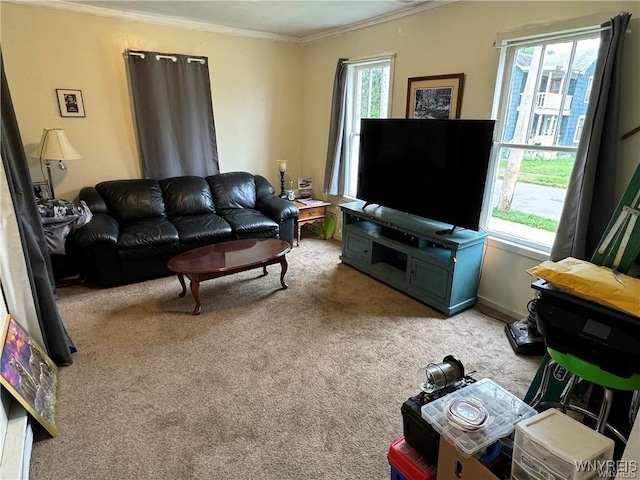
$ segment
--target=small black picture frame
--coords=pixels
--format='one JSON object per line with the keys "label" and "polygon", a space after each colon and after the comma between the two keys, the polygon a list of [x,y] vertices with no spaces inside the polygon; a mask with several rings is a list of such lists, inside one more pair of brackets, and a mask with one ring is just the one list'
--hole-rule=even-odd
{"label": "small black picture frame", "polygon": [[57,98],[61,117],[86,117],[84,104],[81,90],[73,89],[56,89]]}

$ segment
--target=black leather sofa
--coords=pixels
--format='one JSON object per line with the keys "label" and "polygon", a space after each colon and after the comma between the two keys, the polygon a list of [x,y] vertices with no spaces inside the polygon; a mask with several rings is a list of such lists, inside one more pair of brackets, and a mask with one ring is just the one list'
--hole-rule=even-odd
{"label": "black leather sofa", "polygon": [[130,283],[168,275],[167,261],[178,253],[209,244],[236,239],[253,238],[280,238],[292,244],[299,210],[294,204],[275,195],[273,186],[263,177],[245,172],[231,172],[206,177],[188,176],[168,178],[163,180],[135,179],[104,181],[93,187],[85,187],[79,192],[78,201],[83,200],[92,212],[92,220],[74,233],[74,244],[87,280],[106,287]]}

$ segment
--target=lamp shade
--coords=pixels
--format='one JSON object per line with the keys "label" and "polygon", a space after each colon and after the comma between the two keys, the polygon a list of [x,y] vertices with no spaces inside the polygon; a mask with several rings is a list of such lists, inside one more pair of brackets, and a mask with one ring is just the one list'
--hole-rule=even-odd
{"label": "lamp shade", "polygon": [[287,160],[280,159],[276,160],[276,161],[278,168],[279,171],[283,173],[286,171],[287,167]]}
{"label": "lamp shade", "polygon": [[37,147],[29,154],[33,157],[43,160],[70,160],[81,159],[80,155],[71,144],[64,130],[55,128],[50,129],[44,128],[41,140]]}

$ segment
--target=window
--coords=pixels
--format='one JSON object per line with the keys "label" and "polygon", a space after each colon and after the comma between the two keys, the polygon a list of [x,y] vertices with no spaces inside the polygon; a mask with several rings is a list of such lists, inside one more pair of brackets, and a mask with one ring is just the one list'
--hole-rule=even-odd
{"label": "window", "polygon": [[511,40],[503,42],[493,115],[497,120],[496,131],[483,214],[481,223],[490,235],[545,252],[550,252],[556,232],[588,105],[583,100],[591,87],[599,46],[599,31],[596,27],[577,34],[560,34],[533,39]]}
{"label": "window", "polygon": [[593,80],[592,76],[588,81],[584,96],[583,101],[588,104],[590,96],[592,87]]}
{"label": "window", "polygon": [[582,132],[584,124],[585,119],[585,115],[582,115],[578,118],[574,136],[574,143],[578,143],[580,139]]}
{"label": "window", "polygon": [[348,132],[346,155],[346,196],[356,198],[360,134],[360,118],[388,118],[390,111],[391,85],[393,62],[393,57],[386,57],[350,63],[348,67],[347,82],[346,132]]}

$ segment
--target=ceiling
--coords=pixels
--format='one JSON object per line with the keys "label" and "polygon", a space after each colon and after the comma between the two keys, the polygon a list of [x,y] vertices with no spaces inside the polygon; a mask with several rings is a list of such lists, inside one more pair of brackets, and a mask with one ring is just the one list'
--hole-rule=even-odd
{"label": "ceiling", "polygon": [[122,0],[69,0],[65,1],[49,2],[47,6],[72,7],[76,10],[82,9],[88,13],[131,15],[153,16],[158,20],[173,20],[197,22],[201,24],[243,30],[249,32],[275,35],[301,40],[316,36],[322,36],[344,29],[351,29],[414,13],[441,4],[450,3],[442,0],[299,0],[295,1],[281,0],[255,0],[251,1],[237,0],[233,1],[215,0],[184,1],[160,0],[126,1]]}

